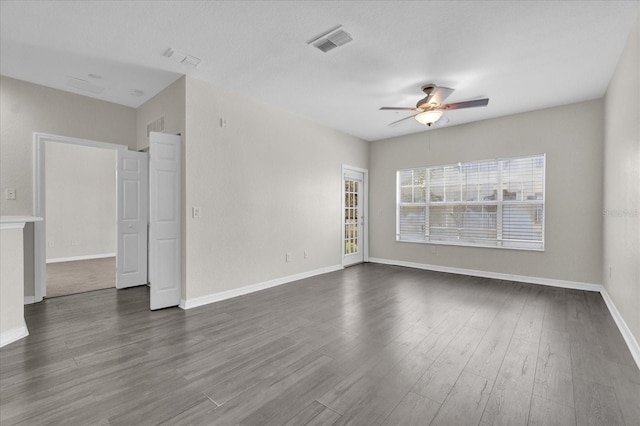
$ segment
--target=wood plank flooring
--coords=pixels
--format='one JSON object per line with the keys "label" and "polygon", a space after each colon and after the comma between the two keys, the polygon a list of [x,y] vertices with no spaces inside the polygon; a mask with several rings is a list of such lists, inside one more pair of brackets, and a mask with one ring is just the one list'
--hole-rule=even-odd
{"label": "wood plank flooring", "polygon": [[46,273],[47,297],[49,298],[115,287],[116,283],[116,257],[51,263],[46,265]]}
{"label": "wood plank flooring", "polygon": [[30,336],[0,349],[0,424],[121,425],[572,425],[594,424],[638,426],[640,417],[640,373],[599,294],[374,264],[365,264],[191,310],[175,308],[149,312],[147,287],[120,290],[110,289],[52,299],[25,307]]}

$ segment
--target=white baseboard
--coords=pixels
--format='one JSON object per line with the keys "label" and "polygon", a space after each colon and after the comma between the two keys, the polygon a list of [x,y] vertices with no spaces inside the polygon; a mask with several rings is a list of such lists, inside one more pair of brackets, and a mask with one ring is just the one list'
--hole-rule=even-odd
{"label": "white baseboard", "polygon": [[30,304],[34,304],[35,302],[35,296],[25,296],[24,299],[24,303],[25,305]]}
{"label": "white baseboard", "polygon": [[342,265],[335,265],[327,267],[296,274],[243,287],[190,299],[182,299],[179,306],[183,309],[189,309],[251,293],[262,290],[274,287],[291,282],[335,271],[344,269]]}
{"label": "white baseboard", "polygon": [[369,262],[389,265],[409,267],[419,269],[473,276],[505,280],[573,289],[599,292],[602,296],[631,353],[639,369],[640,367],[640,346],[627,325],[604,287],[600,284],[586,283],[537,277],[515,275],[509,274],[450,267],[409,262],[395,260],[376,258],[370,258]]}
{"label": "white baseboard", "polygon": [[604,287],[601,289],[601,294],[607,306],[627,345],[639,369],[640,367],[640,346],[616,307],[613,301]]}
{"label": "white baseboard", "polygon": [[23,325],[6,331],[0,334],[0,347],[3,347],[7,345],[23,338],[29,335],[29,333],[26,324],[23,320]]}
{"label": "white baseboard", "polygon": [[599,292],[603,287],[599,284],[586,283],[571,281],[509,274],[452,267],[417,263],[394,260],[377,258],[370,258],[368,262],[376,263],[399,266],[442,272],[465,275],[504,280],[521,282],[573,289]]}
{"label": "white baseboard", "polygon": [[98,254],[78,256],[68,257],[57,258],[47,259],[46,262],[47,264],[52,263],[66,262],[73,261],[84,260],[97,259],[113,257],[116,257],[116,253],[105,253],[101,254]]}

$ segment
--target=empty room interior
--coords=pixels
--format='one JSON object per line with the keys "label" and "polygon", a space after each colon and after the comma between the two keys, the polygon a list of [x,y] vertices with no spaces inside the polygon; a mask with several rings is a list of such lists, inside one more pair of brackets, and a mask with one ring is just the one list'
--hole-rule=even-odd
{"label": "empty room interior", "polygon": [[0,419],[1,425],[627,425],[640,425],[640,1],[70,1],[1,1],[0,6]]}

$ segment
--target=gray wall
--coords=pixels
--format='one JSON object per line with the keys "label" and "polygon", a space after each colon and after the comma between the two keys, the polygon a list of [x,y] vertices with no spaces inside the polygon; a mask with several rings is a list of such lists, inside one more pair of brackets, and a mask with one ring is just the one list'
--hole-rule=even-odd
{"label": "gray wall", "polygon": [[165,133],[174,134],[184,134],[185,124],[185,77],[181,77],[155,96],[136,109],[136,123],[137,149],[140,150],[149,147],[149,142],[146,135],[147,124],[163,116],[165,120]]}
{"label": "gray wall", "polygon": [[605,97],[604,192],[604,233],[603,282],[606,289],[636,339],[640,343],[640,15],[630,35]]}
{"label": "gray wall", "polygon": [[45,133],[126,145],[135,150],[136,145],[136,113],[135,109],[33,84],[0,75],[0,190],[3,194],[6,188],[17,188],[17,199],[9,202],[0,196],[0,215],[33,215],[33,132]]}
{"label": "gray wall", "polygon": [[[590,101],[425,132],[371,143],[370,148],[370,257],[525,276],[597,284],[601,283],[602,230],[602,190],[603,100]],[[438,245],[434,255],[431,245],[395,241],[396,170],[403,168],[546,153],[546,227],[545,252]]]}
{"label": "gray wall", "polygon": [[[222,91],[204,82],[187,77],[185,161],[186,165],[186,298],[195,298],[295,274],[341,264],[341,164],[367,168],[368,143],[361,140],[243,97]],[[191,219],[192,206],[201,207],[202,219]],[[285,262],[285,252],[292,253],[292,262]],[[227,128],[220,127],[220,118],[227,120]],[[309,253],[308,259],[302,258],[305,250]]]}
{"label": "gray wall", "polygon": [[25,326],[24,317],[22,284],[23,276],[23,229],[13,228],[15,229],[0,229],[0,336],[4,337],[18,331]]}
{"label": "gray wall", "polygon": [[[184,145],[186,137],[185,132],[186,77],[183,76],[170,85],[151,99],[142,105],[136,110],[137,134],[137,147],[139,150],[147,148],[150,144],[146,134],[147,124],[161,117],[164,117],[165,123],[165,132],[171,134],[181,134],[182,148],[181,156],[182,160],[182,196],[181,205],[184,212],[186,188],[185,187],[185,156]],[[186,250],[182,249],[182,296],[186,295],[185,278],[186,270],[185,266],[186,260]],[[181,242],[183,249],[186,245],[186,218],[183,212],[182,227],[181,231],[182,240]]]}
{"label": "gray wall", "polygon": [[[45,154],[46,174],[46,220],[47,260],[71,257],[116,254],[116,151],[112,150],[61,143],[48,143]],[[53,247],[49,247],[49,242],[53,242]]]}

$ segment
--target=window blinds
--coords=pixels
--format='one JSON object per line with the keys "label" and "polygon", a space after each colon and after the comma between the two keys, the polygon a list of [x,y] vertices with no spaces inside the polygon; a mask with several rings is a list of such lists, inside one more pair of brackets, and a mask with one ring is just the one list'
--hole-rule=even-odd
{"label": "window blinds", "polygon": [[540,250],[544,248],[544,205],[545,155],[538,156],[486,161],[400,170],[397,174],[397,240],[402,241],[503,247]]}

